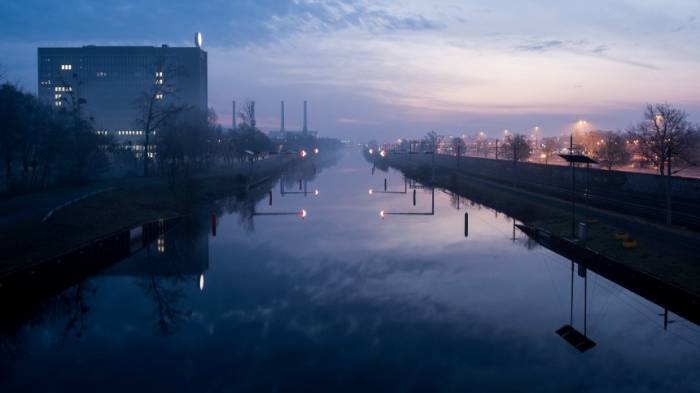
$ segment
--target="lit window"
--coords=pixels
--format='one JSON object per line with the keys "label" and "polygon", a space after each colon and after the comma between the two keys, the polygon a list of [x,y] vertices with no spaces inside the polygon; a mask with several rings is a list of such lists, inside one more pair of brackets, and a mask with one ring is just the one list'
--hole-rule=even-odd
{"label": "lit window", "polygon": [[103,71],[100,71],[96,73],[96,76],[99,77],[106,77],[107,75],[107,73]]}
{"label": "lit window", "polygon": [[62,70],[72,70],[72,65],[70,64],[62,64],[60,68]]}
{"label": "lit window", "polygon": [[156,100],[162,100],[164,96],[162,93],[157,93],[155,97]]}

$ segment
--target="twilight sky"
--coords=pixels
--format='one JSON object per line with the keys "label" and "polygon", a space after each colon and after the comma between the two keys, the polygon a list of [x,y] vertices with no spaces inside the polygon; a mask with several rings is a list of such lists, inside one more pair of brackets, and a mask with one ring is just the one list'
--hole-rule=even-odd
{"label": "twilight sky", "polygon": [[5,39],[0,44],[0,66],[10,80],[36,92],[36,47],[122,44],[192,46],[195,31],[204,32],[204,48],[209,52],[209,101],[223,124],[231,124],[230,100],[255,99],[259,125],[264,129],[279,128],[279,100],[287,101],[287,129],[300,128],[302,100],[309,100],[310,127],[326,135],[348,137],[361,142],[370,138],[386,140],[404,136],[419,136],[432,129],[447,134],[472,134],[481,130],[494,137],[506,129],[516,132],[529,132],[537,124],[548,135],[562,134],[579,118],[606,129],[624,128],[639,118],[646,102],[671,102],[689,111],[692,120],[700,122],[700,0],[595,0],[568,2],[557,0],[524,1],[510,0],[389,1],[251,0],[168,1],[6,0],[0,2],[0,31]]}

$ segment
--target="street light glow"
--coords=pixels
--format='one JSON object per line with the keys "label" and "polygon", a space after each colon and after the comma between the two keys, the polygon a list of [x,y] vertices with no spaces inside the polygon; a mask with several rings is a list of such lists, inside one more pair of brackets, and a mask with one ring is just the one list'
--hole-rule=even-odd
{"label": "street light glow", "polygon": [[369,195],[373,195],[373,189],[369,189],[368,191]]}
{"label": "street light glow", "polygon": [[382,219],[386,218],[385,217],[385,211],[383,210],[381,210],[379,214]]}
{"label": "street light glow", "polygon": [[301,154],[299,155],[303,158],[307,156],[307,152],[303,149],[302,149],[299,154]]}
{"label": "street light glow", "polygon": [[305,209],[301,209],[303,210],[300,210],[298,214],[301,219],[305,219],[306,215],[307,217],[307,211]]}

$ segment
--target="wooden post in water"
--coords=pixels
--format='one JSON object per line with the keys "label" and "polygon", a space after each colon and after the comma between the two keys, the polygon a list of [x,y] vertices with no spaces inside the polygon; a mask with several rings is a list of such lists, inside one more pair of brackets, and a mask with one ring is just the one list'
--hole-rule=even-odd
{"label": "wooden post in water", "polygon": [[464,235],[466,239],[468,236],[468,231],[469,233],[468,227],[469,229],[468,222],[468,212],[465,212],[464,217]]}

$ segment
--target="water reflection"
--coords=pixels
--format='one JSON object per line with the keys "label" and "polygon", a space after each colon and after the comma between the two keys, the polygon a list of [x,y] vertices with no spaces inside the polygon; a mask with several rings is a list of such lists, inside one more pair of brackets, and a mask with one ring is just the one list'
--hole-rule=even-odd
{"label": "water reflection", "polygon": [[[627,390],[691,391],[700,386],[697,326],[670,312],[674,327],[664,332],[659,306],[615,283],[615,278],[586,261],[559,255],[545,247],[526,247],[529,237],[513,226],[518,221],[466,197],[408,179],[408,193],[369,197],[365,190],[378,184],[359,154],[351,152],[336,166],[310,172],[309,184],[323,191],[319,197],[269,197],[281,179],[271,179],[244,195],[223,200],[174,230],[157,237],[149,247],[105,271],[62,293],[72,304],[61,317],[43,313],[41,321],[21,323],[12,342],[21,358],[0,354],[0,378],[6,391],[76,391],[100,385],[106,391],[124,391],[157,383],[158,390],[185,391],[518,391]],[[583,354],[554,332],[564,324],[576,328],[597,344]],[[247,226],[257,212],[293,212],[303,207],[312,213],[303,221],[291,216],[258,220],[254,233]],[[380,222],[375,212],[425,212],[433,207],[431,216],[395,216]],[[388,191],[405,180],[402,174],[390,169],[386,173]],[[76,321],[65,339],[55,342],[71,318]],[[287,187],[298,189],[299,173],[288,175]],[[464,213],[469,215],[469,240],[465,242]],[[215,238],[210,229],[212,213],[217,217]],[[79,304],[88,312],[75,315]],[[414,189],[419,199],[414,207],[412,199]]]}

